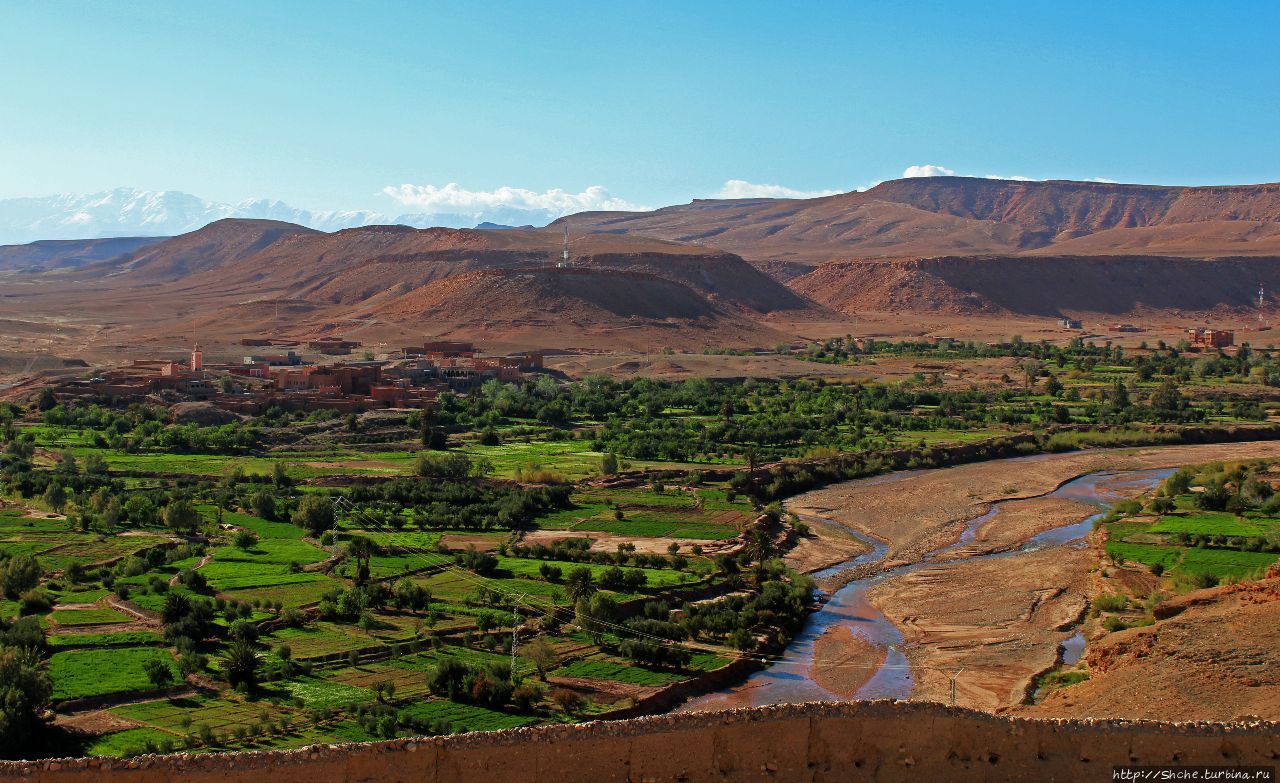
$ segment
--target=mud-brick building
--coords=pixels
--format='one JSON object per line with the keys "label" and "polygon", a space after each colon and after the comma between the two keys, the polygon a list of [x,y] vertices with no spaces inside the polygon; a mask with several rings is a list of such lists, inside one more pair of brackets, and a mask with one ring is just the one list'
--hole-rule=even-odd
{"label": "mud-brick building", "polygon": [[1215,349],[1229,347],[1234,345],[1234,332],[1229,330],[1218,330],[1197,327],[1187,329],[1188,340],[1194,347]]}

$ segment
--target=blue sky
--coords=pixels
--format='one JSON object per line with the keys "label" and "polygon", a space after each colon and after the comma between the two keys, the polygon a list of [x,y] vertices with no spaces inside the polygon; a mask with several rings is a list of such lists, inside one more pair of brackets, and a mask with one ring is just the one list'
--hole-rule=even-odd
{"label": "blue sky", "polygon": [[0,32],[0,198],[124,187],[182,190],[220,201],[270,196],[307,209],[397,209],[383,189],[406,184],[490,191],[503,187],[578,192],[597,185],[625,203],[656,206],[717,194],[730,179],[807,191],[846,190],[901,175],[908,166],[932,164],[963,174],[1187,184],[1280,181],[1280,59],[1274,55],[1280,3],[749,3],[515,3],[57,2],[6,2]]}

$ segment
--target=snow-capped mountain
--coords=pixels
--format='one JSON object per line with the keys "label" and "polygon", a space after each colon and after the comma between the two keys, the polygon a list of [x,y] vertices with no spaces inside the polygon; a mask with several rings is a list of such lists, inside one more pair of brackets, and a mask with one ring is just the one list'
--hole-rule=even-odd
{"label": "snow-capped mountain", "polygon": [[465,212],[456,211],[391,215],[370,211],[315,211],[296,208],[277,200],[255,199],[233,204],[210,201],[179,191],[144,191],[127,187],[91,194],[65,194],[43,197],[0,199],[0,244],[18,244],[44,240],[137,236],[170,236],[193,231],[222,218],[270,219],[290,222],[325,231],[377,224],[401,224],[419,227],[442,226],[465,229],[487,220],[504,224],[529,224],[544,225],[559,216],[553,212],[495,205],[491,208]]}
{"label": "snow-capped mountain", "polygon": [[13,244],[52,239],[81,239],[128,236],[168,236],[193,231],[216,220],[229,217],[283,220],[326,230],[332,230],[388,221],[386,217],[372,212],[315,212],[293,208],[279,201],[251,200],[235,204],[212,202],[178,191],[142,191],[127,187],[93,194],[73,194],[0,200],[0,244]]}

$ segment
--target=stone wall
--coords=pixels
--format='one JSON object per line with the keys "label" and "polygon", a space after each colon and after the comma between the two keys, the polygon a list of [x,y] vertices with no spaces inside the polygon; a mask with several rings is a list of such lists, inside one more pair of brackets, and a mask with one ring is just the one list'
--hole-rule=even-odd
{"label": "stone wall", "polygon": [[355,745],[327,745],[289,751],[1,763],[0,779],[43,783],[166,783],[172,779],[200,783],[585,783],[689,781],[913,781],[1109,781],[1113,764],[1276,765],[1280,755],[1280,725],[1272,723],[1204,724],[1104,721],[1094,722],[1015,719],[927,703],[869,702],[765,707],[721,713],[698,713]]}

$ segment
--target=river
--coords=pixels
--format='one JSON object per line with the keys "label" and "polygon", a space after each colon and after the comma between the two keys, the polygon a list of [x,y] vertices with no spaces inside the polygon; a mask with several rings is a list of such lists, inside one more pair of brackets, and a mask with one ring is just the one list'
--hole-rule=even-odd
{"label": "river", "polygon": [[[887,569],[850,583],[825,596],[820,608],[812,614],[778,661],[755,673],[739,685],[692,699],[677,711],[695,711],[786,703],[847,700],[819,685],[813,677],[815,643],[825,633],[835,628],[845,628],[886,653],[884,660],[856,694],[854,699],[910,698],[914,685],[911,669],[902,650],[903,638],[899,628],[866,598],[870,589],[886,580],[938,565],[939,558],[971,545],[979,529],[1000,513],[1003,501],[998,501],[985,513],[968,521],[957,542],[930,553],[920,562]],[[1020,547],[1009,551],[947,559],[947,564],[1010,557],[1047,548],[1083,546],[1096,521],[1120,501],[1153,489],[1174,471],[1170,468],[1092,473],[1066,482],[1046,496],[1093,505],[1098,511],[1078,521],[1035,534]],[[822,521],[844,528],[872,548],[869,552],[812,575],[819,580],[882,561],[888,550],[887,544],[823,516]],[[1078,660],[1083,650],[1083,637],[1077,633],[1061,641],[1063,660]],[[862,480],[862,483],[909,479],[911,473]]]}

